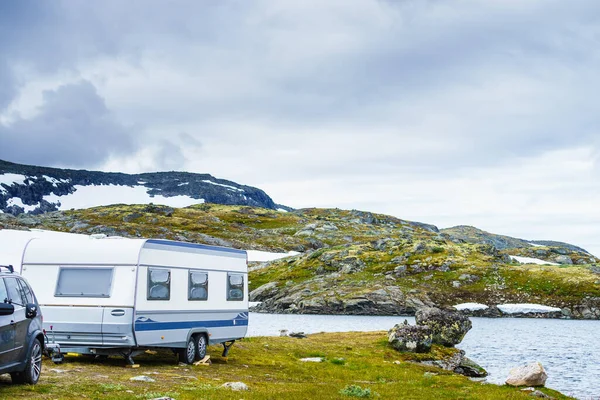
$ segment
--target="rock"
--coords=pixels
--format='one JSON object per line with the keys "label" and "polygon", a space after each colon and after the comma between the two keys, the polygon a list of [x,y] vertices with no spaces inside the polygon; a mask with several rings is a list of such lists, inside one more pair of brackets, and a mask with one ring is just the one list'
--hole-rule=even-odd
{"label": "rock", "polygon": [[279,337],[284,337],[288,336],[288,331],[287,329],[283,329],[279,331],[280,333]]}
{"label": "rock", "polygon": [[388,331],[388,340],[392,347],[399,351],[417,352],[418,353],[429,352],[432,344],[432,332],[430,328],[426,326],[412,326],[405,320],[403,324],[398,324]]}
{"label": "rock", "polygon": [[464,356],[458,366],[454,370],[454,372],[470,377],[478,378],[485,377],[488,375],[487,371],[476,363]]}
{"label": "rock", "polygon": [[550,399],[554,399],[553,397],[546,394],[538,390],[533,387],[529,387],[521,389],[522,392],[529,392],[529,395],[532,397],[545,398]]}
{"label": "rock", "polygon": [[228,383],[224,383],[221,387],[230,389],[234,391],[245,391],[249,390],[249,388],[245,383],[241,382],[226,382]]}
{"label": "rock", "polygon": [[130,222],[143,216],[144,215],[136,212],[124,216],[123,219],[122,217],[123,222]]}
{"label": "rock", "polygon": [[277,286],[277,282],[269,282],[259,287],[251,292],[249,296],[249,301],[254,302],[258,301],[262,301],[271,297],[278,292]]}
{"label": "rock", "polygon": [[301,339],[306,338],[308,337],[303,333],[305,332],[290,332],[288,336]]}
{"label": "rock", "polygon": [[129,379],[132,381],[149,382],[155,382],[155,380],[154,379],[147,376],[141,375],[140,376],[136,376]]}
{"label": "rock", "polygon": [[512,386],[544,386],[547,379],[547,375],[541,363],[536,362],[523,366],[516,367],[510,370],[509,375],[505,383]]}
{"label": "rock", "polygon": [[298,361],[305,362],[317,362],[319,363],[324,361],[324,359],[320,357],[306,357],[308,358],[303,358]]}
{"label": "rock", "polygon": [[454,371],[458,368],[464,357],[465,351],[460,350],[449,356],[442,359],[434,360],[430,360],[421,362],[421,364],[427,365],[436,366],[445,370],[450,371]]}
{"label": "rock", "polygon": [[427,326],[431,329],[433,342],[448,347],[452,347],[461,342],[468,331],[472,328],[472,324],[468,317],[455,310],[443,310],[436,308],[429,307],[420,309],[415,313],[415,320],[418,326]]}
{"label": "rock", "polygon": [[163,397],[152,398],[151,400],[175,400],[174,398],[170,397],[163,396]]}
{"label": "rock", "polygon": [[571,265],[573,264],[572,260],[569,256],[565,255],[560,255],[555,258],[555,261],[560,264],[567,265]]}

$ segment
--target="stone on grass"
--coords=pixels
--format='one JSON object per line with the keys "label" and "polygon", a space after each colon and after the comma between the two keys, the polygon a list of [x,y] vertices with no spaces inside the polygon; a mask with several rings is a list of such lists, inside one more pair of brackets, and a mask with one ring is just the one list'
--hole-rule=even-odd
{"label": "stone on grass", "polygon": [[132,381],[150,382],[155,382],[155,380],[154,379],[147,376],[141,375],[140,376],[136,376],[129,379]]}
{"label": "stone on grass", "polygon": [[427,307],[418,310],[415,315],[416,324],[420,326],[428,326],[431,330],[433,343],[442,345],[448,347],[452,347],[461,342],[465,335],[471,329],[472,324],[468,317],[455,310],[444,310],[431,307]]}
{"label": "stone on grass", "polygon": [[425,326],[412,326],[405,320],[403,324],[398,324],[388,331],[388,340],[392,347],[399,351],[422,353],[430,351],[432,343],[432,333],[430,328]]}
{"label": "stone on grass", "polygon": [[464,356],[458,366],[454,370],[454,372],[461,374],[468,377],[478,378],[482,378],[488,375],[486,370],[470,359]]}
{"label": "stone on grass", "polygon": [[527,365],[516,367],[510,370],[509,375],[505,383],[512,386],[544,386],[547,379],[547,375],[541,363],[535,362]]}
{"label": "stone on grass", "polygon": [[322,362],[325,360],[321,357],[307,357],[309,358],[303,358],[299,360],[302,362]]}
{"label": "stone on grass", "polygon": [[230,389],[234,391],[245,391],[250,389],[248,387],[245,383],[241,382],[227,382],[222,385],[222,387]]}

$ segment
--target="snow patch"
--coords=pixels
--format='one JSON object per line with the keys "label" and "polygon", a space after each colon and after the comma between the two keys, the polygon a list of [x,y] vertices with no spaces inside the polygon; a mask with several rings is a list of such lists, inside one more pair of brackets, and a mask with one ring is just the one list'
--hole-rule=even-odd
{"label": "snow patch", "polygon": [[510,256],[511,258],[512,259],[524,264],[548,265],[560,265],[560,264],[543,260],[535,258],[516,256]]}
{"label": "snow patch", "polygon": [[289,212],[287,210],[282,208],[278,208],[277,211],[284,212]]}
{"label": "snow patch", "polygon": [[498,309],[507,314],[524,313],[538,313],[559,312],[562,310],[559,308],[553,307],[537,304],[524,303],[520,304],[507,304],[497,305]]}
{"label": "snow patch", "polygon": [[252,250],[247,250],[248,258],[249,263],[253,261],[256,262],[264,262],[271,261],[300,254],[299,252],[291,251],[287,253],[275,253],[262,251]]}
{"label": "snow patch", "polygon": [[147,193],[147,188],[143,186],[133,186],[133,187],[117,185],[94,185],[88,186],[74,185],[75,192],[66,196],[59,196],[52,194],[44,196],[44,200],[56,204],[60,202],[59,210],[79,209],[112,204],[147,204],[151,203],[159,205],[164,205],[177,208],[186,207],[195,204],[204,203],[204,199],[194,199],[188,196],[183,195],[168,197],[157,195],[152,196]]}
{"label": "snow patch", "polygon": [[189,182],[183,182],[185,183],[181,183],[176,186],[182,186],[189,185]]}
{"label": "snow patch", "polygon": [[208,183],[214,185],[223,187],[227,188],[231,190],[243,192],[246,190],[242,189],[228,185],[218,183],[208,180],[202,180],[202,182]]}
{"label": "snow patch", "polygon": [[1,175],[0,176],[0,184],[4,184],[10,187],[14,184],[22,185],[25,184],[25,180],[29,178],[28,177],[20,174],[6,173]]}
{"label": "snow patch", "polygon": [[37,208],[39,204],[31,205],[27,205],[22,202],[21,198],[15,197],[14,197],[7,200],[7,206],[9,207],[14,205],[23,208],[25,212],[33,211]]}
{"label": "snow patch", "polygon": [[483,310],[489,308],[487,305],[478,303],[462,303],[454,306],[453,307],[458,310],[468,310],[472,311]]}
{"label": "snow patch", "polygon": [[528,242],[528,244],[534,247],[546,247],[543,245],[537,244]]}

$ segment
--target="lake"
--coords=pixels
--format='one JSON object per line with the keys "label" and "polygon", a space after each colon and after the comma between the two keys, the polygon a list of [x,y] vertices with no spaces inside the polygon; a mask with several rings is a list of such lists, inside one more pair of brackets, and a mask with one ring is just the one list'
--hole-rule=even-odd
{"label": "lake", "polygon": [[[467,356],[477,362],[489,372],[488,382],[503,384],[511,368],[520,365],[535,361],[542,363],[548,375],[546,386],[579,399],[600,399],[600,341],[598,337],[600,330],[600,321],[589,321],[550,319],[506,318],[491,319],[485,318],[471,318],[473,327],[458,348],[465,350]],[[396,323],[400,323],[406,319],[414,325],[414,317],[349,316],[337,315],[303,315],[250,313],[248,336],[278,336],[281,329],[308,333],[354,331],[371,331],[388,330]]]}

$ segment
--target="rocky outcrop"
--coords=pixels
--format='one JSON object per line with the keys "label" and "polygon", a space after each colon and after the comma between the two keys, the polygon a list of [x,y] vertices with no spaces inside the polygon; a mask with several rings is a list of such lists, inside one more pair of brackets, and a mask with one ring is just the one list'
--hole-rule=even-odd
{"label": "rocky outcrop", "polygon": [[416,311],[415,318],[417,325],[423,326],[427,326],[431,329],[433,336],[433,343],[439,344],[444,346],[451,347],[461,342],[465,335],[471,329],[472,324],[468,317],[455,310],[444,310],[436,308],[424,308]]}
{"label": "rocky outcrop", "polygon": [[509,375],[505,383],[512,386],[544,386],[547,379],[547,375],[541,363],[536,362],[523,366],[516,367],[510,370]]}
{"label": "rocky outcrop", "polygon": [[[335,288],[335,284],[330,282],[322,277],[307,281],[307,285],[283,285],[279,286],[271,283],[261,286],[250,293],[250,301],[262,301],[253,310],[260,312],[310,314],[376,315],[414,315],[418,308],[434,306],[425,294],[406,293],[396,286],[389,286],[371,289],[371,291],[353,294],[350,290],[342,288]],[[323,288],[321,292],[315,293],[314,288],[317,284]],[[307,289],[310,285],[314,289]]]}
{"label": "rocky outcrop", "polygon": [[407,352],[425,353],[430,351],[432,343],[432,334],[431,329],[425,326],[417,326],[409,325],[406,319],[403,324],[398,324],[388,331],[388,340],[391,346],[398,351]]}

